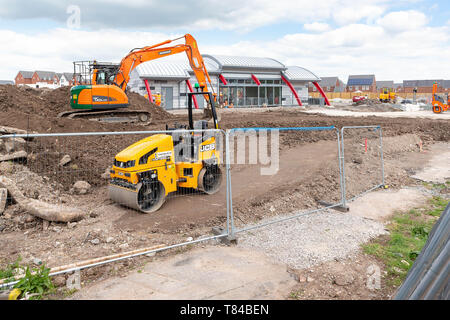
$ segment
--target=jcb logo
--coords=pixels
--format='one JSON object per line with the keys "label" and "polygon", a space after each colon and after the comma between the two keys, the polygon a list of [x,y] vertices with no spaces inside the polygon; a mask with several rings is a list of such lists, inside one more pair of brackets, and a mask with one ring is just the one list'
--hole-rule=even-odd
{"label": "jcb logo", "polygon": [[208,151],[215,150],[215,145],[213,142],[212,144],[204,145],[201,146],[200,151],[203,152]]}

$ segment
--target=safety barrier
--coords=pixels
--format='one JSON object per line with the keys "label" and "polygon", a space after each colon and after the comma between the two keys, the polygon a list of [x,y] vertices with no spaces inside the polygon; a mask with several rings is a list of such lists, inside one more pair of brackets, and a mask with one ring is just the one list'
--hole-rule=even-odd
{"label": "safety barrier", "polygon": [[[79,205],[83,210],[89,207],[89,202],[103,200],[102,205],[96,205],[94,209],[101,213],[106,207],[109,215],[126,216],[130,223],[149,224],[149,229],[162,218],[167,224],[156,228],[160,235],[154,242],[146,243],[155,247],[95,261],[51,272],[50,276],[71,272],[143,255],[207,241],[224,239],[233,240],[238,233],[247,231],[329,209],[346,210],[346,193],[344,138],[345,130],[366,128],[379,133],[382,166],[382,134],[380,126],[360,127],[345,127],[339,131],[335,126],[324,127],[244,128],[236,128],[228,130],[179,130],[108,132],[56,133],[42,134],[12,134],[0,136],[0,142],[18,143],[23,149],[12,147],[13,152],[23,152],[21,157],[10,159],[24,165],[10,180],[20,187],[26,187],[27,180],[38,178],[43,187],[41,192],[45,194],[47,185],[53,185],[52,196],[25,193],[26,198],[33,198],[32,203],[43,202],[60,209]],[[200,151],[209,153],[202,163],[209,163],[212,150],[219,160],[220,168],[225,179],[217,193],[208,195],[189,189],[181,189],[172,193],[159,211],[146,215],[141,215],[125,207],[139,208],[139,204],[110,202],[105,197],[104,190],[110,181],[111,168],[107,164],[126,169],[128,164],[114,156],[122,149],[143,138],[157,134],[171,135],[175,140],[188,145],[175,147],[173,157],[178,161],[186,161],[186,152],[198,155]],[[309,185],[301,186],[306,180],[294,178],[306,173],[298,171],[302,166],[302,159],[313,165],[319,158],[323,163],[323,168],[317,167],[318,171],[328,175],[322,183],[324,189],[319,198],[310,195],[311,203],[308,207],[299,207],[293,201],[281,215],[272,213],[284,209],[274,208],[266,218],[267,208],[260,209],[260,216],[236,224],[236,219],[243,219],[236,209],[238,203],[232,193],[245,197],[246,187],[266,184],[271,179],[255,178],[255,168],[239,173],[241,186],[232,185],[232,174],[236,178],[241,159],[255,160],[255,152],[265,155],[260,164],[271,166],[258,169],[265,171],[264,176],[287,182],[286,188],[279,188],[280,196],[294,197],[295,193],[289,194],[291,187],[300,191],[308,191],[308,187],[316,182],[313,178]],[[211,234],[204,234],[193,239],[187,239],[180,235],[178,227],[167,227],[171,222],[187,225],[192,224],[196,227],[212,228]],[[286,158],[297,172],[290,172],[288,167],[272,172],[272,156],[280,151],[281,167]],[[83,191],[83,186],[79,186],[79,190],[73,190],[73,183],[82,178],[98,187],[91,196]],[[200,150],[188,142],[196,137],[211,144],[210,138],[214,137],[214,149],[210,146]],[[319,141],[323,144],[317,147],[313,156],[307,159],[308,151],[300,142]],[[162,164],[165,171],[178,170],[176,166]],[[264,204],[264,193],[270,193],[271,189],[266,187],[260,195]],[[188,170],[177,176],[189,175],[196,176],[194,172]],[[235,144],[240,138],[244,143],[244,147]],[[250,148],[251,140],[257,146],[255,151]],[[384,171],[382,171],[383,181],[370,191],[384,184]],[[126,185],[117,184],[118,188],[130,189]],[[285,145],[294,147],[293,151],[286,150]],[[249,139],[249,148],[246,147],[245,139]],[[13,286],[14,282],[0,286]],[[166,154],[165,161],[171,157]],[[180,201],[175,198],[185,197]]]}

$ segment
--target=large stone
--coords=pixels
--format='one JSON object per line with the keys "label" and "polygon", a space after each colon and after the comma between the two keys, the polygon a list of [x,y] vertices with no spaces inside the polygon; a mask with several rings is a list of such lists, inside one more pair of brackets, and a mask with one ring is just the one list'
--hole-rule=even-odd
{"label": "large stone", "polygon": [[8,138],[4,143],[4,148],[7,153],[10,153],[16,151],[24,150],[24,149],[26,142],[24,139],[20,138]]}
{"label": "large stone", "polygon": [[76,181],[73,186],[73,189],[74,193],[82,195],[82,194],[86,194],[89,192],[91,187],[89,183],[85,181],[83,181],[79,180],[81,181]]}
{"label": "large stone", "polygon": [[23,158],[27,158],[27,152],[23,151],[18,151],[11,154],[4,155],[0,155],[0,162],[2,161],[6,161]]}
{"label": "large stone", "polygon": [[7,189],[5,188],[0,188],[0,214],[4,214],[3,213],[6,207],[7,195]]}
{"label": "large stone", "polygon": [[71,162],[71,158],[70,155],[66,155],[68,154],[64,155],[62,159],[60,160],[59,164],[60,166],[64,166],[69,163]]}

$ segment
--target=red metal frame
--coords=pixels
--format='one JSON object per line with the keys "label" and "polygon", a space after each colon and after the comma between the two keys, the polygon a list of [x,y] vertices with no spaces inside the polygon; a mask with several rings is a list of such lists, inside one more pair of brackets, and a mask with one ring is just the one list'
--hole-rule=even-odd
{"label": "red metal frame", "polygon": [[147,91],[149,100],[152,104],[154,102],[153,99],[150,88],[148,82],[147,78],[146,80],[145,78],[144,81]]}
{"label": "red metal frame", "polygon": [[328,99],[325,93],[318,83],[316,82],[312,82],[317,89],[321,94],[325,101],[326,105],[330,106],[329,100]]}
{"label": "red metal frame", "polygon": [[[189,80],[190,79],[187,79],[185,80],[190,92],[194,92],[191,84]],[[199,109],[198,103],[195,95],[192,95],[193,99],[194,105],[196,109]]]}
{"label": "red metal frame", "polygon": [[228,84],[226,78],[221,74],[220,73],[219,78],[224,85],[227,85]]}
{"label": "red metal frame", "polygon": [[251,76],[254,82],[259,86],[261,85],[261,83],[257,77],[253,74],[251,74]]}
{"label": "red metal frame", "polygon": [[302,104],[300,99],[297,93],[291,83],[282,75],[281,76],[282,80],[285,82],[290,89],[296,99],[299,106],[302,106]]}

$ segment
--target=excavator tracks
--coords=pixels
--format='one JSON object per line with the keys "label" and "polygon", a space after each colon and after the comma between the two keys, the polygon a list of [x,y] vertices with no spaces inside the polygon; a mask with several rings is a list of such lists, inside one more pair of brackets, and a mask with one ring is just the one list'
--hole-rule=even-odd
{"label": "excavator tracks", "polygon": [[73,110],[59,113],[58,116],[59,118],[80,119],[85,119],[95,121],[105,122],[112,123],[138,123],[144,125],[150,124],[152,120],[152,116],[150,112],[141,110],[111,110],[97,111]]}

